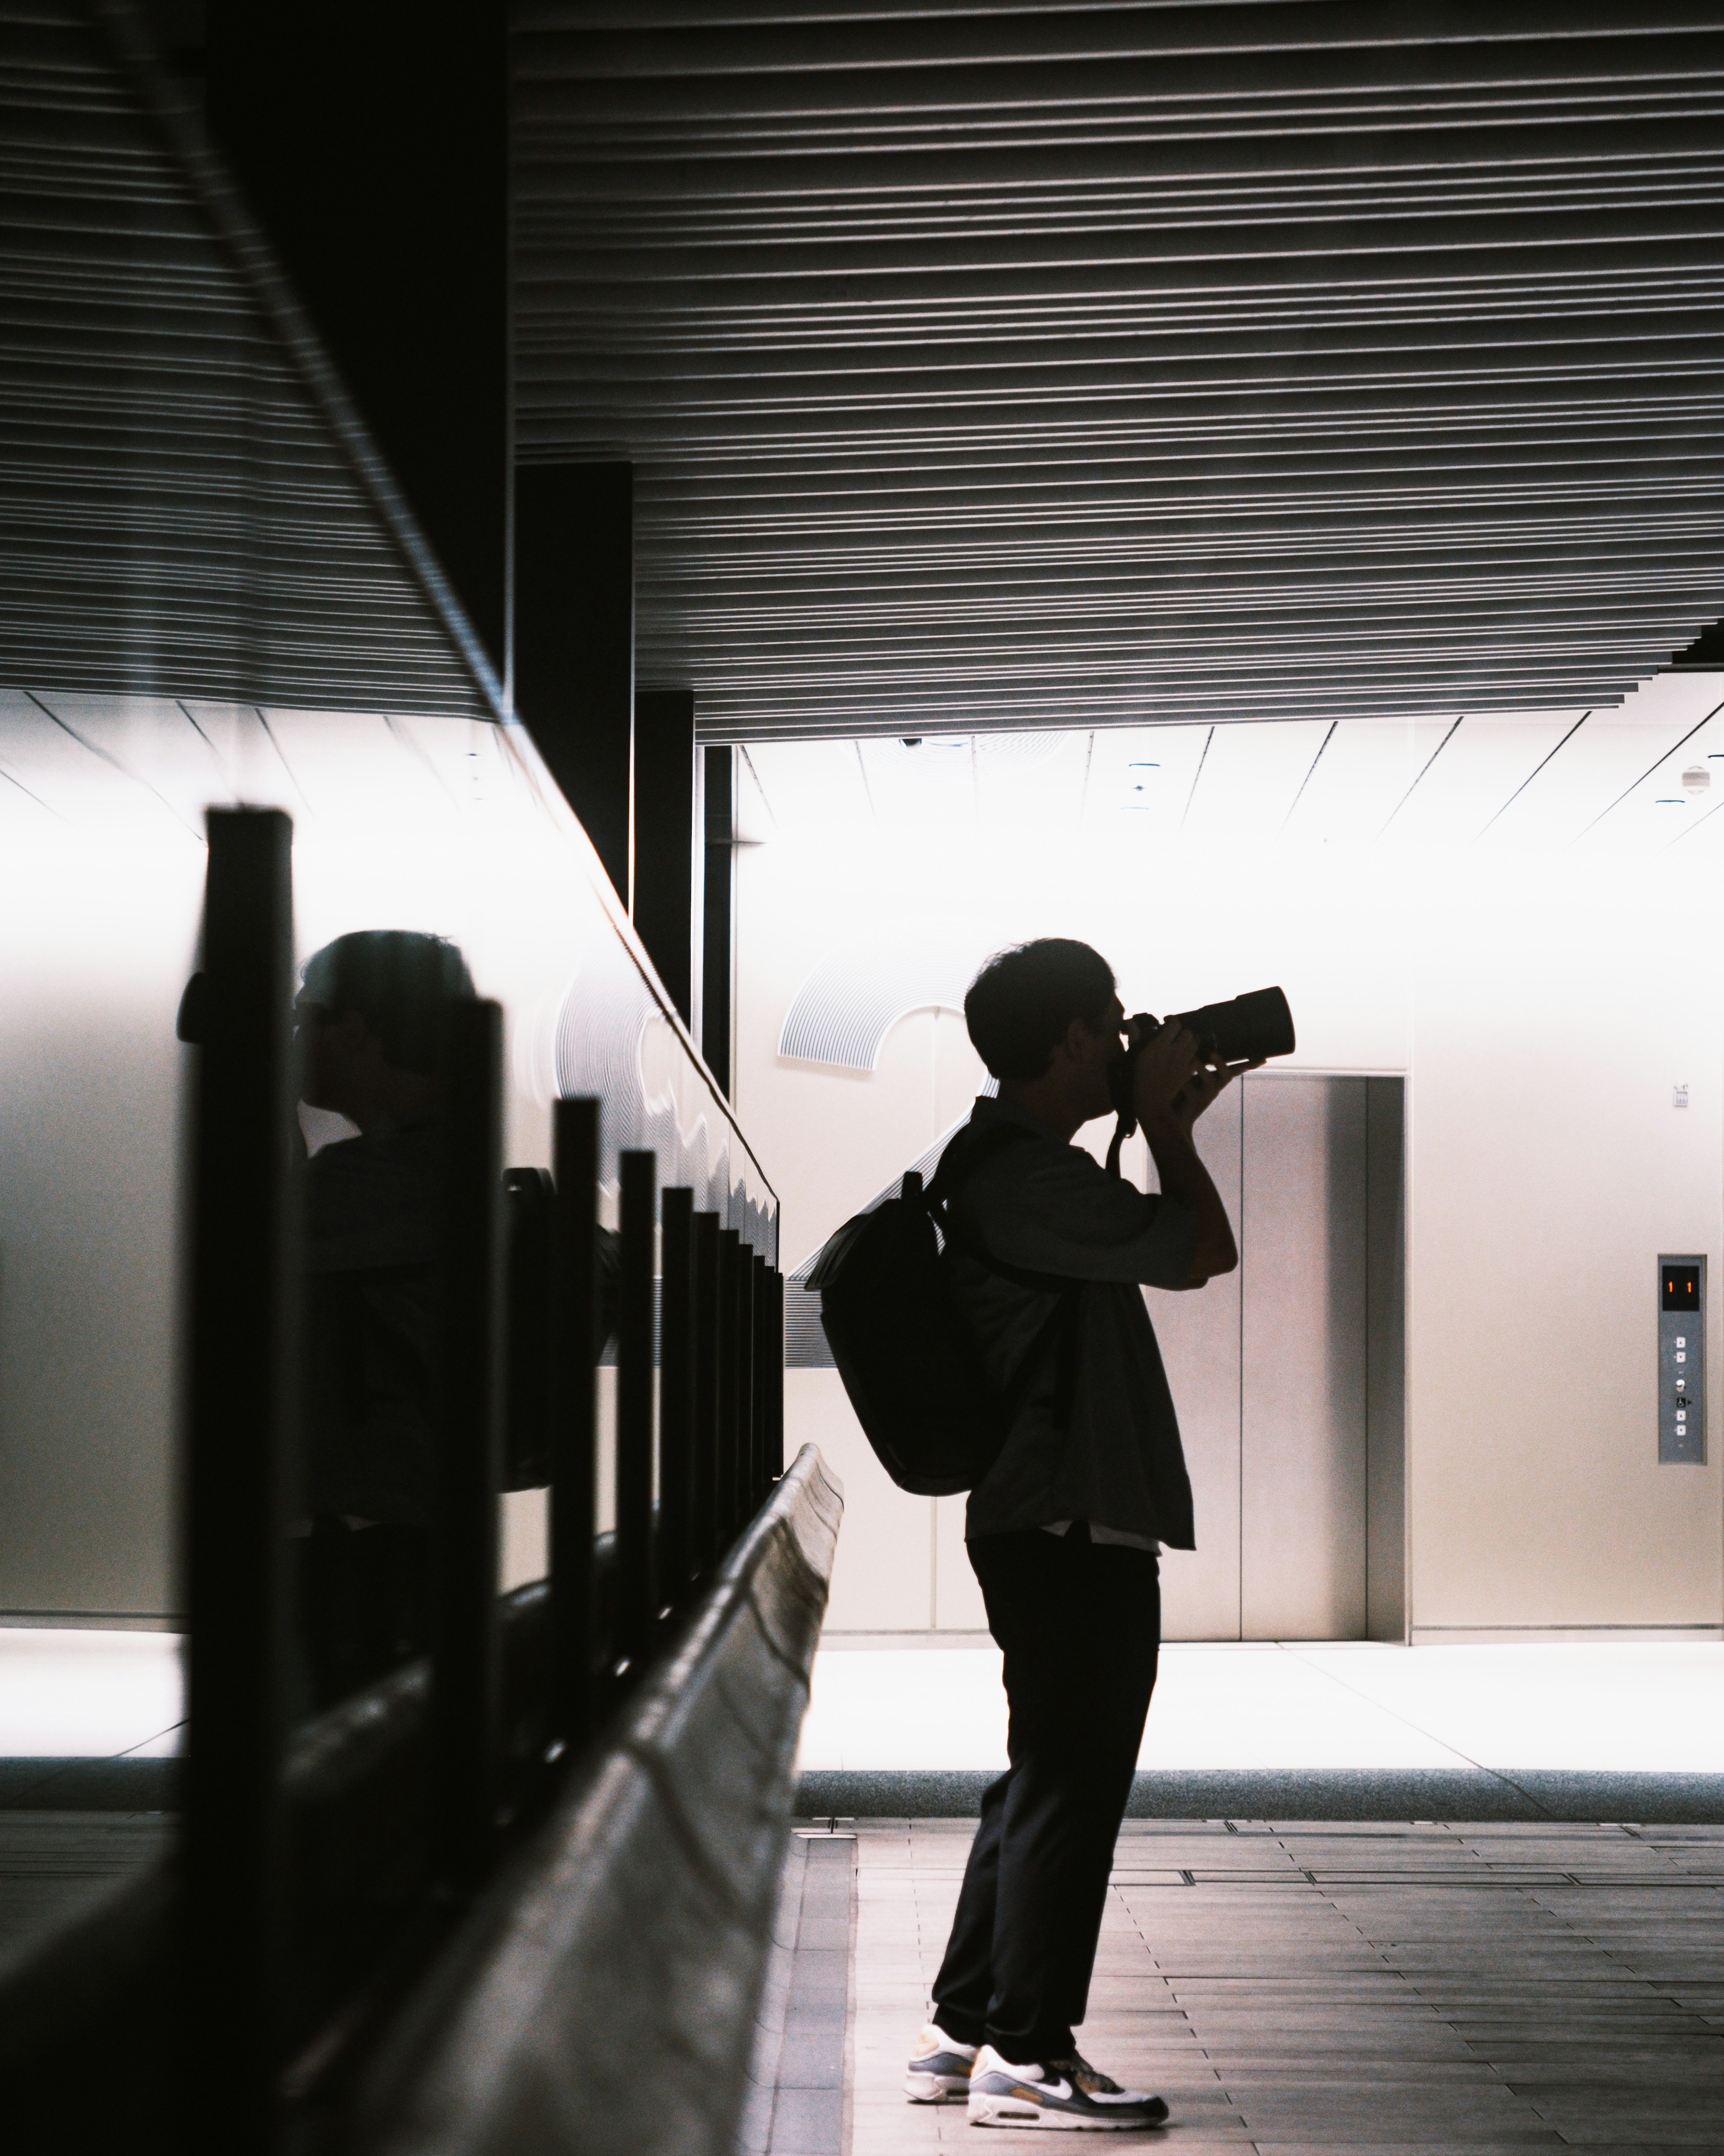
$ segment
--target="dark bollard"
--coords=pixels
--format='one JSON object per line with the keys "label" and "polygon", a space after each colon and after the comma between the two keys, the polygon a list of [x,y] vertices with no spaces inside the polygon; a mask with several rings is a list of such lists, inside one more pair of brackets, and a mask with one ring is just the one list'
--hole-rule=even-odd
{"label": "dark bollard", "polygon": [[438,1454],[433,1543],[432,1668],[432,1776],[439,1875],[464,1887],[481,1876],[492,1855],[499,1706],[496,1602],[500,1377],[498,1251],[502,1023],[496,1004],[480,1001],[454,1004],[448,1014],[444,1059],[444,1238],[439,1349]]}
{"label": "dark bollard", "polygon": [[754,1316],[756,1268],[752,1251],[745,1245],[738,1248],[734,1277],[734,1308],[732,1322],[736,1348],[735,1390],[736,1436],[736,1526],[739,1530],[756,1510],[754,1421]]}
{"label": "dark bollard", "polygon": [[596,1239],[599,1153],[599,1103],[595,1098],[560,1099],[555,1106],[553,1131],[556,1205],[552,1257],[550,1412],[552,1476],[550,1563],[555,1644],[552,1726],[557,1738],[571,1751],[587,1741],[594,1720],[594,1545],[596,1499],[598,1311]]}
{"label": "dark bollard", "polygon": [[716,1372],[716,1543],[719,1554],[729,1547],[739,1523],[739,1482],[738,1359],[736,1317],[737,1297],[736,1278],[740,1267],[739,1237],[736,1230],[720,1229],[717,1238],[717,1313]]}
{"label": "dark bollard", "polygon": [[278,811],[210,811],[203,964],[204,1002],[196,1081],[188,1460],[189,1735],[184,1853],[187,1918],[183,1995],[187,2143],[197,2156],[262,2156],[276,2147],[285,1937],[282,1789],[285,1664],[285,1487],[297,1394],[294,1319],[291,822]]}
{"label": "dark bollard", "polygon": [[776,1266],[769,1275],[772,1294],[772,1309],[767,1368],[769,1409],[767,1471],[772,1480],[781,1479],[785,1471],[785,1276]]}
{"label": "dark bollard", "polygon": [[754,1507],[757,1509],[771,1480],[767,1461],[767,1440],[769,1381],[767,1358],[770,1337],[770,1306],[769,1270],[763,1257],[756,1253],[753,1261],[753,1280],[752,1458]]}
{"label": "dark bollard", "polygon": [[659,1480],[656,1599],[665,1608],[679,1607],[688,1592],[691,1572],[690,1523],[695,1449],[694,1418],[693,1191],[686,1187],[671,1187],[662,1194],[659,1328]]}
{"label": "dark bollard", "polygon": [[629,1150],[620,1156],[621,1281],[618,1316],[616,1490],[616,1665],[619,1674],[625,1665],[637,1670],[648,1646],[656,1605],[653,1599],[652,1549],[654,1480],[654,1295],[657,1200],[655,1155]]}
{"label": "dark bollard", "polygon": [[690,1532],[695,1575],[703,1578],[710,1570],[721,1551],[718,1388],[719,1216],[714,1211],[696,1212],[693,1219],[694,1407],[694,1472]]}

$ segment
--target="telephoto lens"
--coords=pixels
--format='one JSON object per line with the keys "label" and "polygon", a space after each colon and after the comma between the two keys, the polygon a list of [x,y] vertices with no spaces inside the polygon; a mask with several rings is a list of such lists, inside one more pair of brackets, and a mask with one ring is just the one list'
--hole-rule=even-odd
{"label": "telephoto lens", "polygon": [[1290,1009],[1282,989],[1278,985],[1173,1015],[1168,1022],[1183,1024],[1196,1034],[1210,1060],[1226,1062],[1280,1056],[1294,1052],[1296,1033]]}
{"label": "telephoto lens", "polygon": [[1137,1014],[1129,1023],[1141,1036],[1110,1071],[1110,1091],[1121,1124],[1111,1158],[1116,1158],[1120,1140],[1137,1128],[1132,1097],[1132,1075],[1137,1053],[1166,1024],[1184,1024],[1196,1035],[1206,1060],[1222,1063],[1270,1058],[1292,1053],[1296,1045],[1293,1018],[1285,993],[1277,985],[1172,1015],[1160,1024],[1146,1014]]}

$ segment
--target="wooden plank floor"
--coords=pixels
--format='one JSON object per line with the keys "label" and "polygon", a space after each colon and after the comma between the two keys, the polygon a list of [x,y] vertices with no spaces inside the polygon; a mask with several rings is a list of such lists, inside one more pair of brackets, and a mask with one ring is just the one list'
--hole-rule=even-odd
{"label": "wooden plank floor", "polygon": [[[1724,2147],[1724,1828],[1503,1824],[1288,1825],[1142,1820],[1123,1830],[1081,2049],[1105,2071],[1164,2094],[1173,2114],[1165,2133],[1135,2138],[1183,2151],[1255,2149],[1264,2156],[1428,2156],[1580,2146],[1603,2156]],[[911,2107],[901,2096],[902,2066],[946,1942],[972,1822],[858,1820],[852,2061],[846,2123],[852,2156],[963,2145],[973,2151],[1045,2136],[969,2129],[961,2107]]]}

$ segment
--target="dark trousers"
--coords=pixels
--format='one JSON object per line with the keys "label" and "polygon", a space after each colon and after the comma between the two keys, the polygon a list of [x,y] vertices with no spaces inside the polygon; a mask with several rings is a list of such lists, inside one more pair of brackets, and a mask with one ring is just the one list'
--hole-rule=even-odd
{"label": "dark trousers", "polygon": [[986,1790],[951,1937],[933,1994],[936,2021],[948,2035],[967,2043],[991,2042],[1010,2063],[1044,2063],[1073,2052],[1073,2026],[1083,2020],[1117,1834],[1129,1795],[1157,1669],[1160,1615],[1157,1558],[1149,1552],[1092,1543],[1082,1522],[1059,1538],[1037,1529],[981,1537],[968,1546],[995,1640],[1003,1650],[1009,1712],[1008,1771]]}

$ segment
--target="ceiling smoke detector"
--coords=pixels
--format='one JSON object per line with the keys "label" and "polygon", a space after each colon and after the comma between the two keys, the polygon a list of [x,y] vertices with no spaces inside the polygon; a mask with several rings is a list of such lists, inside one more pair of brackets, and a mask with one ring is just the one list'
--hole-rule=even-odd
{"label": "ceiling smoke detector", "polygon": [[1696,764],[1684,770],[1681,775],[1681,783],[1685,793],[1691,797],[1707,792],[1711,784],[1711,773],[1706,765]]}

